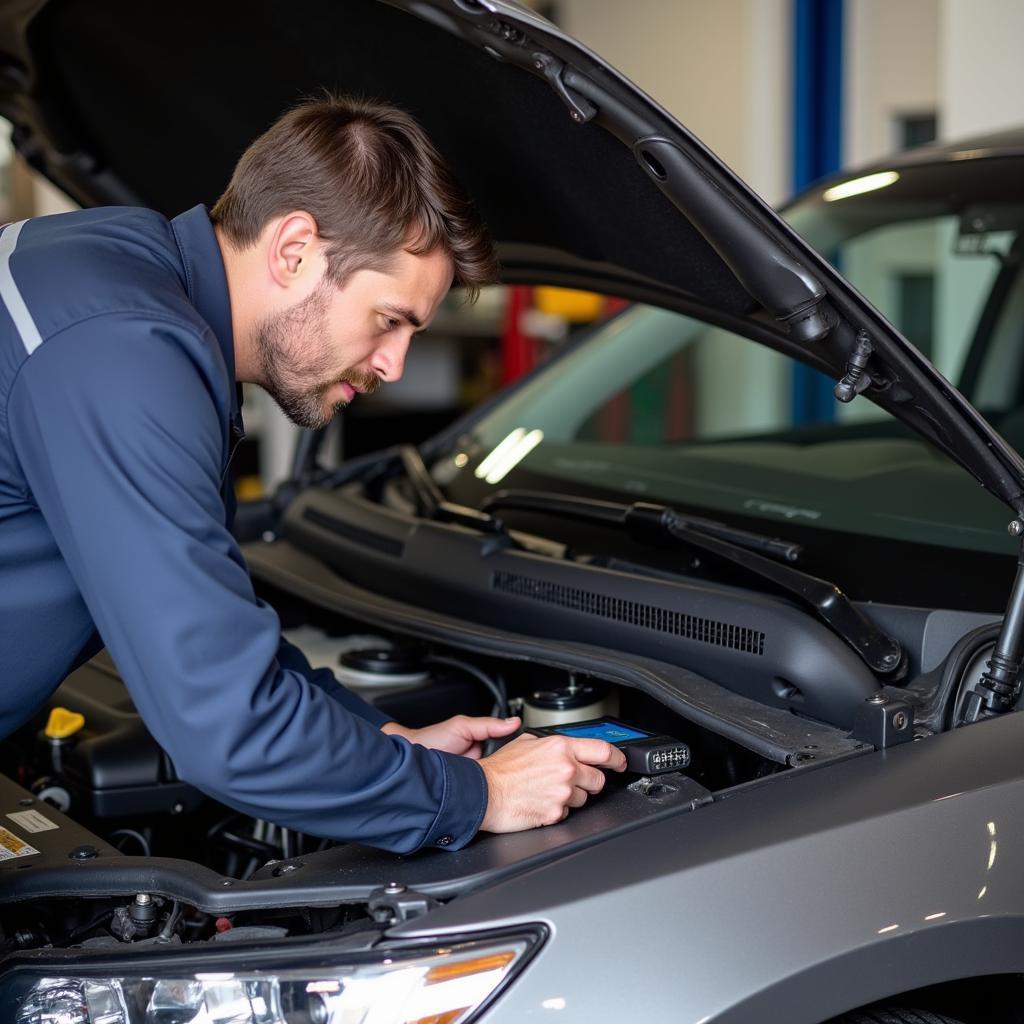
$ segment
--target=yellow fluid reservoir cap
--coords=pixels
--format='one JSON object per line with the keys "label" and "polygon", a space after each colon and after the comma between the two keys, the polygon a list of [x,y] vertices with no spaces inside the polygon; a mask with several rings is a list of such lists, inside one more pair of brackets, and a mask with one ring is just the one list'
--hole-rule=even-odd
{"label": "yellow fluid reservoir cap", "polygon": [[70,737],[82,729],[85,724],[85,719],[83,715],[58,706],[51,710],[44,732],[47,738],[54,739],[62,739]]}

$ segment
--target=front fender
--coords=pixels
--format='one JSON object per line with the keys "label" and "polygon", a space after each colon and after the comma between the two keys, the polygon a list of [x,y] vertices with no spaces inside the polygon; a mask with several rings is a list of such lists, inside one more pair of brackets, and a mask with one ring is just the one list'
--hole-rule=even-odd
{"label": "front fender", "polygon": [[820,1022],[870,1002],[882,1001],[908,991],[949,981],[1024,971],[1024,915],[1014,914],[1003,917],[977,917],[912,932],[869,944],[785,978],[713,1018],[719,1024],[756,1021]]}
{"label": "front fender", "polygon": [[545,949],[490,1013],[489,1021],[520,1020],[564,1005],[574,1020],[628,1020],[646,1017],[699,1024],[785,1021],[789,1024],[815,1024],[845,1010],[904,991],[962,977],[1024,970],[1024,715],[1015,715],[806,772],[794,771],[742,789],[714,803],[609,840],[573,857],[464,898],[399,930],[404,936],[544,920],[553,934]]}

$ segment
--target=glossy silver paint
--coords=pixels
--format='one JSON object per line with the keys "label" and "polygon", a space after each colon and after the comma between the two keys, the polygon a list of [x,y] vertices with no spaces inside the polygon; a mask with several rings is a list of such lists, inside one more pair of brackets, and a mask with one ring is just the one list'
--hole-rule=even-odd
{"label": "glossy silver paint", "polygon": [[536,960],[485,1017],[489,1022],[535,1020],[567,1021],[662,1020],[700,1024],[765,1021],[810,1024],[872,1001],[941,981],[1024,969],[1024,719],[1016,715],[874,754],[752,785],[717,803],[637,831],[450,905],[395,931],[394,935],[435,934],[530,921],[548,922],[553,936]]}

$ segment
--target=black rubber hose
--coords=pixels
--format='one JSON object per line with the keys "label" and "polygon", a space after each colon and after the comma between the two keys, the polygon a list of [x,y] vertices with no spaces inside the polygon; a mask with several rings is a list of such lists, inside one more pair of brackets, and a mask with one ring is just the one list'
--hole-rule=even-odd
{"label": "black rubber hose", "polygon": [[472,664],[450,656],[433,655],[427,659],[427,663],[440,665],[457,669],[473,677],[486,687],[494,698],[495,702],[492,714],[496,717],[507,717],[507,697],[504,685],[500,677],[492,678]]}

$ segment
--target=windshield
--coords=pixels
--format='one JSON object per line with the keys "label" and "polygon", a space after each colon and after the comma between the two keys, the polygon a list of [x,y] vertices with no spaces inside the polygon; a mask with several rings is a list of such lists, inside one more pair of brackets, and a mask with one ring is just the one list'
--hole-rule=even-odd
{"label": "windshield", "polygon": [[[864,397],[846,406],[831,398],[833,382],[738,334],[671,311],[638,304],[593,331],[588,341],[558,359],[479,422],[454,459],[454,477],[473,475],[474,491],[527,486],[567,491],[597,489],[633,500],[664,501],[677,506],[762,520],[765,533],[776,523],[943,547],[1008,554],[1007,510],[960,468]],[[1024,373],[1024,292],[1017,266],[1019,227],[1024,222],[1018,160],[994,173],[969,166],[916,169],[890,187],[837,202],[814,195],[787,211],[790,221],[969,397],[1014,446],[1024,443],[1022,380]]]}

